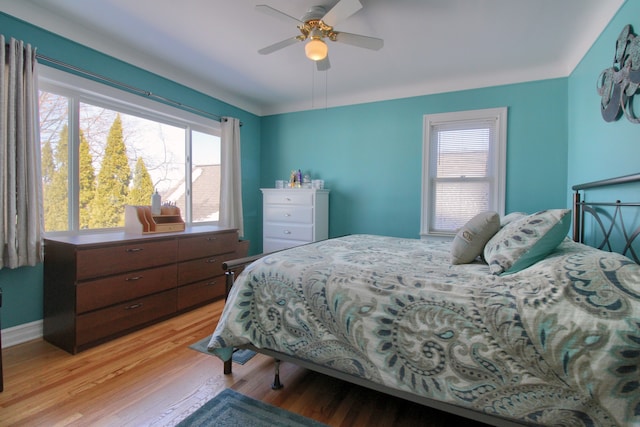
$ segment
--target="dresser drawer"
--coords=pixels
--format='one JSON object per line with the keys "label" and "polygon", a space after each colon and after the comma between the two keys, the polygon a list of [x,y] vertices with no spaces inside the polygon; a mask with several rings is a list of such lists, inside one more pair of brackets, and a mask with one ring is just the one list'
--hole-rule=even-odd
{"label": "dresser drawer", "polygon": [[313,193],[305,191],[297,192],[297,189],[289,192],[280,192],[268,193],[264,194],[264,205],[273,204],[296,205],[305,205],[312,206],[313,202]]}
{"label": "dresser drawer", "polygon": [[216,233],[207,234],[194,237],[180,238],[178,244],[178,260],[181,261],[197,258],[201,258],[213,255],[225,253],[235,250],[238,244],[238,234],[235,230],[230,232]]}
{"label": "dresser drawer", "polygon": [[313,227],[309,225],[285,224],[286,225],[269,223],[264,225],[264,237],[267,238],[288,239],[306,241],[312,241],[313,237]]}
{"label": "dresser drawer", "polygon": [[76,325],[76,346],[80,347],[84,345],[128,330],[147,323],[159,318],[173,314],[176,310],[176,300],[177,290],[173,289],[161,293],[131,301],[126,303],[95,311],[77,316]]}
{"label": "dresser drawer", "polygon": [[77,280],[81,280],[95,277],[102,276],[167,264],[175,263],[176,259],[177,243],[175,239],[158,241],[134,243],[130,244],[78,250],[77,255]]}
{"label": "dresser drawer", "polygon": [[211,301],[217,298],[223,297],[225,293],[225,276],[218,276],[210,279],[179,287],[178,290],[178,310],[183,310],[190,307]]}
{"label": "dresser drawer", "polygon": [[214,256],[187,261],[180,262],[178,265],[178,286],[206,279],[224,274],[222,263],[233,258],[236,252],[231,252],[229,253],[216,255]]}
{"label": "dresser drawer", "polygon": [[82,313],[122,302],[176,287],[176,281],[177,267],[175,263],[170,265],[144,270],[83,282],[77,283],[76,313]]}
{"label": "dresser drawer", "polygon": [[294,223],[313,224],[313,208],[305,206],[279,206],[267,205],[264,209],[264,221]]}
{"label": "dresser drawer", "polygon": [[268,238],[264,238],[263,243],[263,252],[268,253],[282,250],[298,246],[299,246],[308,242],[303,242],[292,240],[276,239]]}

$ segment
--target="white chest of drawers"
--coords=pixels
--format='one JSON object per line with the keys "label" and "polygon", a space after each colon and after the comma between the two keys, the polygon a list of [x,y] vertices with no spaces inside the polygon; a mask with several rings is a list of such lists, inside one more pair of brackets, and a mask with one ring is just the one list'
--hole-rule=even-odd
{"label": "white chest of drawers", "polygon": [[329,190],[305,189],[261,189],[263,196],[263,252],[270,252],[284,249],[328,238],[328,218]]}

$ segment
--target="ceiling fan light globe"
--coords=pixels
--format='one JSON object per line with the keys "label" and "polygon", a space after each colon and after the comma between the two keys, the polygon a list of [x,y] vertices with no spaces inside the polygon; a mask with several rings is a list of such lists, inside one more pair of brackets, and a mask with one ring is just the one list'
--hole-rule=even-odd
{"label": "ceiling fan light globe", "polygon": [[314,61],[318,61],[322,60],[326,58],[328,53],[328,47],[325,42],[319,39],[311,39],[305,46],[305,53],[308,58]]}

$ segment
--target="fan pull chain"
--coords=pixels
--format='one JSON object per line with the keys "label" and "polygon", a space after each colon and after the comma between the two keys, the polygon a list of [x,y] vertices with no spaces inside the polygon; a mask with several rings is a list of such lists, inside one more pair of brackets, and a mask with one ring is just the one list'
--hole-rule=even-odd
{"label": "fan pull chain", "polygon": [[323,73],[325,73],[325,112],[328,108],[328,78],[329,70],[327,70]]}
{"label": "fan pull chain", "polygon": [[315,107],[315,75],[316,71],[315,69],[316,65],[315,62],[312,62],[311,69],[312,69],[312,73],[311,102],[311,108],[314,109]]}
{"label": "fan pull chain", "polygon": [[[312,76],[311,99],[311,108],[313,109],[317,107],[316,98],[316,73],[320,72],[317,71],[315,61],[312,65]],[[324,89],[324,109],[327,110],[328,108],[328,70],[323,72],[325,76]]]}

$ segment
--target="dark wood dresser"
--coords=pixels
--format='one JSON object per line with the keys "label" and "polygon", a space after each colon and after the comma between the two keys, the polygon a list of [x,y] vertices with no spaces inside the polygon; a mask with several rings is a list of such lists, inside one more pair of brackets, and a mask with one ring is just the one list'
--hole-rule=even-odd
{"label": "dark wood dresser", "polygon": [[44,285],[44,310],[43,331],[45,340],[73,354],[222,297],[225,292],[225,280],[222,262],[247,255],[249,241],[239,241],[237,231],[213,226],[193,226],[180,233],[140,234],[114,232],[45,238]]}

